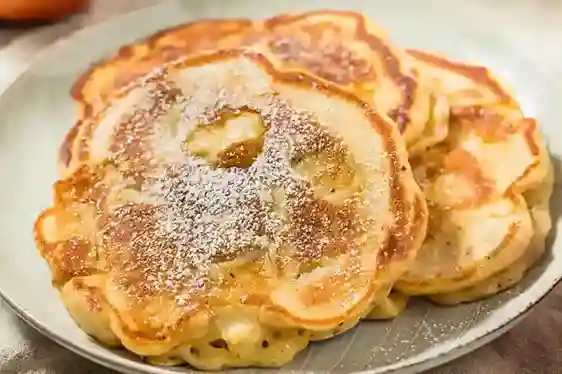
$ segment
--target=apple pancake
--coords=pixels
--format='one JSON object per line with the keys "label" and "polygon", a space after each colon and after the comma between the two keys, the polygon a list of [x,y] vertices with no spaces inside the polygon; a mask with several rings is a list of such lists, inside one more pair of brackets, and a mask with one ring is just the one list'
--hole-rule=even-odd
{"label": "apple pancake", "polygon": [[39,216],[34,229],[39,250],[51,268],[53,279],[71,316],[86,333],[111,346],[121,346],[153,363],[174,365],[186,362],[199,369],[256,366],[279,366],[288,362],[312,340],[325,339],[357,324],[412,262],[425,234],[427,217],[425,201],[409,167],[405,146],[395,125],[385,116],[380,116],[354,96],[335,86],[300,73],[280,72],[261,54],[233,50],[205,54],[170,64],[112,98],[106,107],[84,124],[84,132],[76,153],[82,165],[54,185],[54,204]]}
{"label": "apple pancake", "polygon": [[415,143],[416,147],[409,150],[411,154],[420,152],[430,145],[443,139],[446,135],[448,119],[448,108],[445,98],[434,89],[432,80],[423,80],[412,66],[404,51],[393,45],[384,32],[371,23],[360,13],[339,11],[317,11],[293,15],[285,14],[261,21],[243,19],[201,20],[162,31],[134,44],[121,48],[115,56],[94,65],[77,80],[72,89],[72,94],[79,106],[79,120],[61,151],[60,163],[62,176],[80,165],[71,163],[75,152],[74,143],[81,135],[81,121],[95,114],[114,95],[141,77],[171,61],[195,55],[205,51],[244,47],[265,54],[275,65],[277,69],[304,73],[335,84],[359,96],[369,104],[391,117],[397,124],[404,137],[408,148]]}
{"label": "apple pancake", "polygon": [[448,304],[470,301],[497,293],[517,283],[523,275],[541,256],[545,248],[545,238],[551,226],[548,207],[553,181],[550,160],[535,120],[523,116],[515,100],[484,68],[453,62],[425,52],[408,51],[418,61],[420,73],[435,79],[451,104],[451,121],[447,139],[422,155],[411,160],[416,177],[427,197],[430,216],[427,237],[413,266],[396,285],[397,289],[407,294],[428,295],[436,302]]}
{"label": "apple pancake", "polygon": [[410,146],[420,139],[424,131],[432,133],[431,139],[435,142],[443,139],[446,134],[448,108],[445,99],[433,86],[431,80],[423,80],[403,50],[393,44],[386,33],[371,22],[364,15],[355,12],[337,11],[314,11],[300,14],[283,14],[264,21],[262,43],[265,51],[282,70],[302,70],[346,88],[394,120],[404,137],[408,150],[412,154]]}

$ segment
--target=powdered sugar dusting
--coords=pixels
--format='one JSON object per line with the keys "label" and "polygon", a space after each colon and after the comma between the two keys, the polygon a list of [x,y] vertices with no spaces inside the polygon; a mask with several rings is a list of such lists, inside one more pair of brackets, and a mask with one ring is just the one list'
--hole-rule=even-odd
{"label": "powdered sugar dusting", "polygon": [[[255,258],[280,253],[284,254],[273,259],[280,267],[288,257],[304,262],[317,260],[336,248],[343,251],[352,249],[354,240],[360,233],[361,227],[351,199],[342,209],[314,198],[310,182],[295,174],[292,165],[307,155],[320,152],[340,158],[348,153],[341,141],[323,130],[311,115],[296,110],[274,95],[262,95],[249,102],[242,108],[238,106],[237,90],[222,89],[220,95],[221,106],[217,107],[216,102],[192,104],[201,98],[184,96],[179,100],[174,92],[174,103],[183,105],[181,123],[193,132],[200,126],[212,124],[225,113],[237,115],[246,111],[260,114],[265,130],[263,148],[253,163],[247,168],[238,167],[220,168],[204,158],[192,155],[187,148],[183,159],[161,164],[146,177],[140,193],[153,203],[146,207],[136,204],[118,212],[107,220],[104,229],[107,244],[118,249],[117,261],[128,274],[135,274],[136,288],[141,280],[143,293],[166,290],[179,293],[196,290],[203,290],[208,283],[208,273],[215,264],[245,257]],[[152,110],[160,115],[169,108],[169,95],[159,95],[163,100],[156,100],[158,108]],[[144,127],[156,126],[154,119],[145,118]],[[145,140],[153,144],[158,144],[148,136]],[[143,138],[147,133],[133,133]],[[161,133],[153,130],[151,137]],[[212,97],[207,91],[204,96]]]}

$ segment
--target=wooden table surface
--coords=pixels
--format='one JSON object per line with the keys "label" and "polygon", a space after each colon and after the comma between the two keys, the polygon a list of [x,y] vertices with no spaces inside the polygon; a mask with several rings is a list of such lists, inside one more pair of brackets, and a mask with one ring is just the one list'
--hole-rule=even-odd
{"label": "wooden table surface", "polygon": [[[562,374],[562,285],[559,285],[523,322],[495,341],[480,349],[451,363],[428,372],[434,374]],[[114,374],[114,372],[89,362],[57,345],[28,326],[9,311],[4,302],[0,300],[0,373],[21,374]],[[61,37],[65,36],[82,27],[99,22],[117,14],[133,10],[154,3],[156,0],[130,0],[124,1],[94,0],[89,11],[53,25],[24,29],[0,29],[0,93],[24,69],[29,59],[46,46]],[[554,0],[539,0],[547,6],[551,6],[558,10],[562,21],[562,5]]]}

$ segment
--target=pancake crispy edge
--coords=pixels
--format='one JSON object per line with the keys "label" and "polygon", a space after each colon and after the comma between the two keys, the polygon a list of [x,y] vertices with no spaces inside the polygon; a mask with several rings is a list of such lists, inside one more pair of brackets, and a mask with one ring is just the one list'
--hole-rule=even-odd
{"label": "pancake crispy edge", "polygon": [[113,57],[95,63],[78,78],[74,83],[71,90],[71,95],[79,105],[78,118],[82,119],[93,115],[105,106],[106,102],[139,79],[150,74],[167,63],[178,59],[182,59],[202,53],[225,48],[238,48],[250,41],[255,30],[255,24],[249,19],[206,19],[183,24],[160,31],[138,42],[121,47]]}

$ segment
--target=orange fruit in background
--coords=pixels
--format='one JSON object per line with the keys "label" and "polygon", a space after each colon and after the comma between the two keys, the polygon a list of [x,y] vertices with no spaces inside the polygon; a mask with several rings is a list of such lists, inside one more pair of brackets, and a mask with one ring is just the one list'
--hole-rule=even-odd
{"label": "orange fruit in background", "polygon": [[47,20],[56,19],[84,9],[90,0],[0,0],[0,19],[7,20]]}

